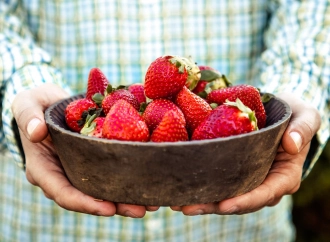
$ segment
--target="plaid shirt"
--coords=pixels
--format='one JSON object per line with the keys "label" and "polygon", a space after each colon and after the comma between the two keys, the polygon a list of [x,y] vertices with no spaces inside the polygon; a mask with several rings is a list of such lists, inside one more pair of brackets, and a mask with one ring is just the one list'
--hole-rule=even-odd
{"label": "plaid shirt", "polygon": [[153,213],[149,213],[142,219],[132,219],[120,217],[104,218],[66,211],[44,197],[42,191],[28,183],[22,170],[23,162],[15,138],[12,125],[13,116],[9,107],[16,93],[44,83],[56,83],[73,94],[85,91],[89,70],[93,67],[99,67],[114,85],[142,82],[147,66],[157,57],[166,54],[190,56],[199,64],[210,65],[228,76],[233,83],[251,83],[266,92],[277,93],[285,90],[296,94],[316,107],[322,115],[322,126],[317,135],[319,146],[314,158],[305,162],[304,177],[310,171],[327,141],[329,136],[330,16],[330,1],[258,0],[205,0],[201,1],[181,0],[122,0],[118,1],[89,0],[0,0],[0,95],[2,100],[0,126],[0,241],[194,241],[289,241],[293,236],[294,230],[290,221],[291,197],[285,196],[279,205],[265,208],[255,213],[239,216],[227,216],[209,215],[188,217],[164,207]]}

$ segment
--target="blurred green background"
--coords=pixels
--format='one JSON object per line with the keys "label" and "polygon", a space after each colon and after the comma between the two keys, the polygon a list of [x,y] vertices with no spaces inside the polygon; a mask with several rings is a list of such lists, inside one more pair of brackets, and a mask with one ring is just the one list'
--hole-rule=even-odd
{"label": "blurred green background", "polygon": [[330,142],[328,141],[327,145],[315,166],[307,178],[302,183],[300,188],[293,196],[294,205],[293,208],[293,221],[296,227],[297,237],[296,242],[330,242]]}

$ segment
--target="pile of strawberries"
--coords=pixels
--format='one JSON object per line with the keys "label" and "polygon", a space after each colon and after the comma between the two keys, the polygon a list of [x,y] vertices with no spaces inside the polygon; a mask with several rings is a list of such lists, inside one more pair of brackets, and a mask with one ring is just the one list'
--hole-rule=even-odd
{"label": "pile of strawberries", "polygon": [[263,128],[266,123],[266,114],[258,89],[250,85],[232,85],[219,71],[207,66],[198,66],[191,59],[178,56],[162,56],[153,61],[146,72],[144,83],[137,83],[127,86],[112,87],[105,75],[97,68],[92,68],[89,73],[86,97],[71,102],[65,109],[65,119],[70,130],[86,135],[101,138],[130,141],[153,142],[171,142],[210,139],[246,133]]}

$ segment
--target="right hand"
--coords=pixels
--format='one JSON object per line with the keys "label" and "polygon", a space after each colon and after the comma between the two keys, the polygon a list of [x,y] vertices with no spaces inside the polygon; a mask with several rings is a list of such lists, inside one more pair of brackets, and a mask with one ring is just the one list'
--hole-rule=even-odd
{"label": "right hand", "polygon": [[123,204],[118,204],[108,201],[100,201],[81,192],[71,185],[65,174],[48,132],[44,117],[44,111],[52,104],[64,98],[68,98],[68,94],[61,88],[53,84],[43,84],[33,89],[24,91],[16,95],[12,105],[12,111],[18,125],[26,160],[26,176],[28,181],[32,184],[41,188],[47,198],[53,200],[60,206],[68,210],[84,213],[103,216],[112,216],[116,214],[129,217],[140,218],[144,216],[147,211],[155,211],[159,207],[147,207],[135,205]]}

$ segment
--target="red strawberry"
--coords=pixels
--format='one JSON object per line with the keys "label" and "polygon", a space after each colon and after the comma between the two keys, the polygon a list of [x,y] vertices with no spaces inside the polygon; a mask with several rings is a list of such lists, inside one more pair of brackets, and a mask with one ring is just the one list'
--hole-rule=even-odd
{"label": "red strawberry", "polygon": [[65,110],[65,119],[68,126],[71,130],[79,133],[85,123],[86,118],[88,114],[92,114],[94,112],[98,110],[98,106],[90,99],[82,98],[83,99],[78,99],[69,103]]}
{"label": "red strawberry", "polygon": [[171,97],[177,94],[182,88],[185,84],[192,88],[196,86],[197,82],[200,78],[200,72],[198,66],[194,62],[189,59],[183,57],[175,56],[164,56],[158,58],[151,63],[146,73],[145,80],[145,93],[148,98],[153,99],[162,98],[166,98]]}
{"label": "red strawberry", "polygon": [[147,126],[143,119],[137,110],[129,103],[122,99],[116,102],[112,107],[108,113],[106,117],[103,125],[102,134],[104,138],[111,139],[131,141],[138,141],[147,142],[149,139],[149,131]]}
{"label": "red strawberry", "polygon": [[210,103],[216,103],[219,105],[223,104],[227,99],[230,101],[235,101],[238,97],[242,102],[242,103],[254,111],[258,122],[258,128],[260,129],[266,126],[266,114],[265,110],[259,91],[256,87],[250,85],[244,84],[240,84],[242,85],[238,85],[220,89],[210,92],[207,97],[207,101]]}
{"label": "red strawberry", "polygon": [[141,83],[135,83],[133,84],[128,86],[128,91],[132,93],[135,96],[141,106],[141,103],[146,103],[146,97],[144,91],[144,85]]}
{"label": "red strawberry", "polygon": [[109,83],[109,82],[106,77],[103,73],[99,68],[92,68],[89,73],[88,79],[88,83],[86,97],[88,99],[92,99],[93,95],[97,93],[99,93],[103,95]]}
{"label": "red strawberry", "polygon": [[102,129],[105,118],[106,117],[97,117],[97,115],[95,114],[93,115],[88,115],[87,119],[86,117],[86,122],[84,126],[81,130],[80,133],[84,135],[100,138],[102,138]]}
{"label": "red strawberry", "polygon": [[156,127],[157,127],[163,118],[164,114],[167,112],[171,110],[177,113],[178,116],[184,124],[186,124],[184,116],[182,112],[172,101],[165,99],[156,99],[148,103],[148,104],[144,112],[143,113],[143,117],[151,133]]}
{"label": "red strawberry", "polygon": [[[106,115],[114,104],[119,100],[125,100],[131,104],[136,110],[139,110],[140,106],[138,101],[134,95],[127,90],[125,89],[114,89],[108,93],[103,99],[101,103],[102,108],[105,114]],[[99,102],[97,101],[96,101],[97,103]]]}
{"label": "red strawberry", "polygon": [[168,142],[187,141],[188,139],[188,134],[185,125],[185,123],[176,111],[171,110],[167,112],[166,112],[163,117],[161,121],[157,127],[153,132],[151,136],[151,141],[154,142]]}
{"label": "red strawberry", "polygon": [[253,111],[247,107],[237,98],[236,102],[227,102],[224,104],[219,106],[211,112],[211,113],[195,130],[192,136],[192,140],[196,140],[211,139],[221,137],[225,137],[251,132],[258,129],[255,116]]}
{"label": "red strawberry", "polygon": [[199,68],[201,72],[201,77],[196,86],[192,91],[203,98],[206,98],[207,94],[213,90],[214,90],[230,86],[231,84],[225,75],[221,74],[220,72],[213,68],[208,66],[199,66]]}
{"label": "red strawberry", "polygon": [[203,99],[189,90],[188,88],[184,86],[181,91],[180,91],[176,97],[175,102],[176,104],[182,111],[186,120],[187,124],[188,131],[192,133],[195,128],[208,116],[212,109],[210,105]]}
{"label": "red strawberry", "polygon": [[205,90],[205,88],[208,83],[207,81],[201,79],[197,84],[195,88],[191,91],[194,93],[202,97],[203,97],[202,95],[204,94],[202,94]]}

